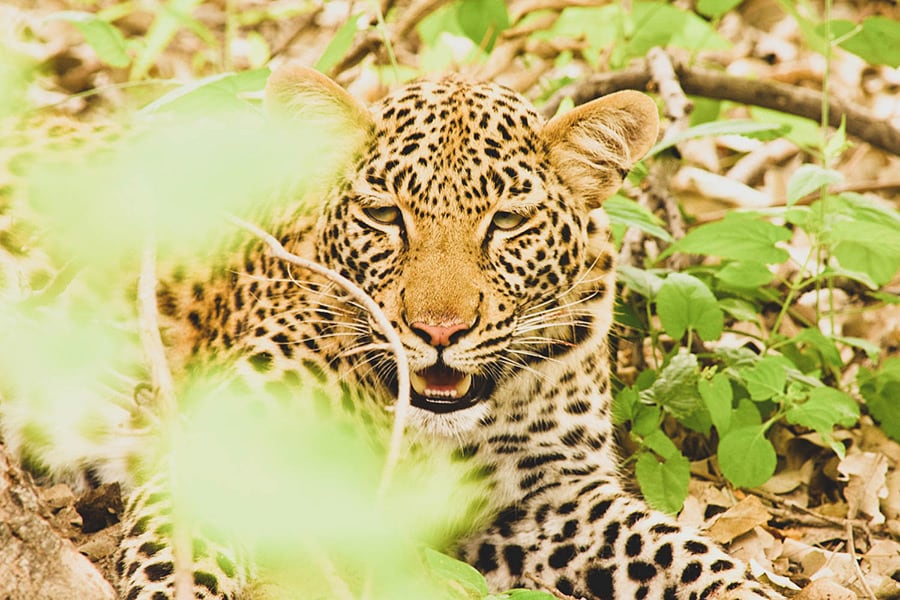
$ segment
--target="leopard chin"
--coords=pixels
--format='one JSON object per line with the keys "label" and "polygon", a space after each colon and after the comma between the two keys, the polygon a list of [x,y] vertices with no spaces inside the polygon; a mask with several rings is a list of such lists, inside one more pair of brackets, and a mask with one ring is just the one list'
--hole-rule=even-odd
{"label": "leopard chin", "polygon": [[446,438],[458,440],[463,439],[469,433],[477,429],[482,422],[486,419],[489,413],[489,405],[485,402],[479,402],[466,408],[444,413],[439,413],[413,405],[409,411],[408,420],[409,428],[413,431],[436,438]]}

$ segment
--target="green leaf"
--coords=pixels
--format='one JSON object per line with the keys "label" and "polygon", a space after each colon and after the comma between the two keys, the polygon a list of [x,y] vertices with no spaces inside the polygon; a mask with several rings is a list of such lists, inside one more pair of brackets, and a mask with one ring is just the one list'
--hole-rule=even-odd
{"label": "green leaf", "polygon": [[629,198],[617,194],[603,202],[603,208],[612,223],[636,228],[648,234],[669,242],[673,241],[671,236],[662,226],[662,222],[647,209]]}
{"label": "green leaf", "polygon": [[666,279],[660,289],[656,299],[657,311],[666,333],[675,339],[681,339],[689,327],[695,330],[702,339],[708,341],[718,339],[722,332],[724,317],[713,294],[703,282],[690,275],[679,273],[671,273]]}
{"label": "green leaf", "polygon": [[752,367],[740,369],[740,373],[746,384],[751,397],[755,401],[762,401],[767,400],[783,392],[787,379],[786,369],[782,360],[776,357],[765,357],[756,362]]}
{"label": "green leaf", "polygon": [[505,2],[501,0],[461,0],[457,10],[457,18],[460,26],[465,35],[477,45],[490,51],[500,33],[509,27],[509,16]]}
{"label": "green leaf", "polygon": [[880,369],[874,372],[866,368],[861,369],[857,377],[860,392],[865,400],[869,411],[887,435],[896,441],[900,441],[900,358],[890,358],[883,362]]}
{"label": "green leaf", "polygon": [[730,44],[706,21],[690,11],[686,11],[665,2],[653,1],[651,2],[636,2],[632,3],[631,30],[626,30],[627,50],[624,57],[643,56],[652,48],[658,46],[674,46],[691,50],[720,49],[728,48]]}
{"label": "green leaf", "polygon": [[[867,17],[860,26],[848,20],[835,20],[830,23],[831,33],[835,39],[850,35],[838,44],[844,49],[857,55],[870,64],[875,65],[883,64],[895,68],[900,66],[900,46],[897,42],[900,37],[900,22],[893,19],[881,16]],[[816,29],[820,34],[824,34],[826,24],[822,24]],[[850,33],[857,29],[855,34]]]}
{"label": "green leaf", "polygon": [[131,60],[127,53],[125,40],[121,32],[111,24],[91,13],[75,11],[63,11],[49,15],[48,20],[60,20],[69,22],[76,26],[97,55],[100,60],[113,67],[122,68],[128,66]]}
{"label": "green leaf", "polygon": [[842,182],[844,178],[841,173],[832,169],[828,169],[812,164],[803,164],[793,173],[788,183],[787,190],[787,205],[791,206],[803,197],[818,190],[823,187]]}
{"label": "green leaf", "polygon": [[821,356],[823,361],[830,366],[841,367],[843,364],[840,353],[833,340],[827,337],[817,328],[812,327],[804,329],[793,338],[792,343],[796,344],[801,343],[807,344],[816,350]]}
{"label": "green leaf", "polygon": [[634,415],[632,421],[632,432],[641,438],[645,438],[660,430],[659,429],[661,418],[661,410],[659,406],[655,405],[649,405],[642,403],[638,403],[634,408]]}
{"label": "green leaf", "polygon": [[679,454],[679,452],[673,441],[662,431],[658,429],[643,439],[643,445],[664,459],[670,458]]}
{"label": "green leaf", "polygon": [[719,17],[723,15],[739,5],[744,0],[699,0],[696,5],[696,10],[700,13],[708,17],[715,18]]}
{"label": "green leaf", "polygon": [[756,403],[746,397],[740,399],[737,404],[731,417],[731,428],[750,426],[761,426],[762,419]]}
{"label": "green leaf", "polygon": [[470,565],[427,547],[424,550],[425,563],[432,572],[445,579],[459,583],[465,588],[481,597],[486,596],[489,590],[483,576]]}
{"label": "green leaf", "polygon": [[664,252],[662,258],[674,252],[683,252],[707,255],[712,255],[739,261],[750,261],[771,264],[784,262],[789,257],[786,250],[776,247],[777,243],[790,239],[791,233],[786,228],[778,226],[747,213],[730,213],[725,219],[703,225],[694,229]]}
{"label": "green leaf", "polygon": [[640,400],[638,390],[630,386],[621,389],[614,395],[611,409],[612,419],[615,424],[622,424],[633,419]]}
{"label": "green leaf", "polygon": [[450,3],[441,6],[431,12],[420,21],[416,27],[417,31],[425,46],[428,48],[435,46],[439,41],[443,34],[448,33],[455,36],[465,36],[459,24],[457,13],[458,8],[456,4]]}
{"label": "green leaf", "polygon": [[752,289],[768,285],[774,276],[765,264],[759,262],[749,261],[732,261],[723,266],[715,275],[721,282],[733,288],[742,289]]}
{"label": "green leaf", "polygon": [[334,66],[344,57],[351,47],[358,29],[358,15],[354,15],[347,20],[334,35],[315,65],[315,69],[323,73],[329,73]]}
{"label": "green leaf", "polygon": [[878,345],[866,339],[850,336],[842,336],[837,338],[837,341],[852,347],[857,348],[865,352],[868,358],[873,361],[877,361],[883,349]]}
{"label": "green leaf", "polygon": [[240,96],[246,92],[254,92],[263,90],[270,73],[268,68],[247,71],[218,74],[192,81],[160,97],[139,111],[143,115],[171,111],[185,115],[204,114],[232,109],[245,110],[249,104]]}
{"label": "green leaf", "polygon": [[848,395],[836,389],[828,387],[812,388],[806,401],[789,407],[786,413],[786,418],[789,423],[802,425],[823,434],[830,434],[835,425],[849,427],[855,424],[859,418],[859,409],[857,403]]}
{"label": "green leaf", "polygon": [[675,355],[662,371],[649,389],[641,392],[640,397],[645,402],[654,402],[665,409],[679,420],[687,417],[703,406],[702,401],[697,390],[697,383],[699,375],[699,367],[697,357],[693,354],[685,352]]}
{"label": "green leaf", "polygon": [[741,298],[723,298],[718,301],[719,306],[726,313],[730,315],[737,320],[751,322],[757,322],[759,316],[756,307],[751,303]]}
{"label": "green leaf", "polygon": [[710,122],[695,126],[681,131],[674,135],[667,137],[658,143],[648,152],[647,157],[653,156],[685,140],[703,137],[729,135],[739,135],[756,139],[769,140],[779,137],[787,131],[787,127],[781,124],[773,123],[761,123],[755,120],[745,119],[735,119]]}
{"label": "green leaf", "polygon": [[165,49],[180,28],[184,26],[187,17],[203,0],[170,0],[163,6],[158,8],[153,22],[143,40],[143,47],[134,60],[130,76],[131,80],[139,80],[145,77],[156,60]]}
{"label": "green leaf", "polygon": [[900,265],[900,228],[882,223],[845,219],[832,228],[830,238],[833,253],[842,266],[853,271],[859,271],[869,275],[876,284],[883,285],[892,280]]}
{"label": "green leaf", "polygon": [[750,113],[753,120],[769,124],[776,123],[784,127],[787,131],[782,135],[800,147],[816,148],[820,145],[821,136],[819,125],[816,121],[782,112],[758,107],[750,107]]}
{"label": "green leaf", "polygon": [[698,383],[698,390],[709,412],[720,437],[729,431],[731,425],[733,394],[729,379],[722,373],[717,373],[710,379],[701,379]]}
{"label": "green leaf", "polygon": [[627,265],[622,265],[617,268],[617,274],[620,281],[633,291],[649,299],[654,299],[657,295],[664,282],[663,278],[651,271],[641,269]]}
{"label": "green leaf", "polygon": [[765,437],[765,427],[753,425],[733,428],[721,438],[718,448],[718,461],[723,473],[734,486],[751,488],[764,484],[774,473],[777,461],[777,455],[771,442]]}
{"label": "green leaf", "polygon": [[847,141],[846,134],[846,115],[842,115],[840,124],[833,134],[829,135],[822,153],[826,164],[832,164],[838,161],[842,153],[852,145]]}
{"label": "green leaf", "polygon": [[613,51],[611,59],[614,64],[620,64],[632,57],[643,57],[653,46],[675,46],[694,50],[727,48],[729,44],[709,23],[692,13],[662,2],[638,2],[631,4],[631,11],[625,11],[619,3],[596,7],[571,7],[564,9],[551,27],[533,34],[535,39],[547,39],[562,38],[586,40],[588,47],[581,52],[592,66],[597,66],[604,52]]}
{"label": "green leaf", "polygon": [[661,462],[652,454],[648,452],[639,453],[635,466],[636,476],[642,492],[649,505],[654,508],[670,514],[675,514],[680,510],[687,495],[690,476],[690,465],[687,459],[677,452]]}

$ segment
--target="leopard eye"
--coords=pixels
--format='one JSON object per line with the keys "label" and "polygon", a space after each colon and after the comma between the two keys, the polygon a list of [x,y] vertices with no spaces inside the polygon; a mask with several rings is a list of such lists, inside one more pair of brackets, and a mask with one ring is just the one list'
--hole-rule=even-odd
{"label": "leopard eye", "polygon": [[369,218],[378,223],[386,225],[394,225],[399,223],[401,219],[401,216],[399,208],[395,206],[382,206],[380,207],[369,207],[364,209],[363,211]]}
{"label": "leopard eye", "polygon": [[497,211],[492,218],[492,224],[495,228],[506,231],[513,230],[525,222],[526,218],[525,216],[515,213],[506,211]]}

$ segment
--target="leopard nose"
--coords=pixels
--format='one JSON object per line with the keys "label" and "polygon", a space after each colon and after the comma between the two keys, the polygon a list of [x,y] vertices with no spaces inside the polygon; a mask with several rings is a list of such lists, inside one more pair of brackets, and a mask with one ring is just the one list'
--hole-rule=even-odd
{"label": "leopard nose", "polygon": [[466,331],[470,330],[470,326],[461,322],[456,322],[447,324],[433,325],[422,322],[415,322],[410,325],[411,329],[420,337],[433,346],[437,347],[448,346],[454,342]]}

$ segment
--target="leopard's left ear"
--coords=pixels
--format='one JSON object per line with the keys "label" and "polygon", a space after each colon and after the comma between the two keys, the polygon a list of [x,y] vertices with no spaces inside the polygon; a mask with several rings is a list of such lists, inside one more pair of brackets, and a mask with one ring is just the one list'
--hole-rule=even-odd
{"label": "leopard's left ear", "polygon": [[592,101],[548,121],[541,132],[550,149],[551,160],[565,183],[585,201],[587,208],[593,209],[617,191],[629,169],[644,156],[656,141],[659,127],[658,109],[652,99],[640,92],[628,90],[614,93]]}
{"label": "leopard's left ear", "polygon": [[335,125],[351,128],[371,129],[372,119],[367,109],[345,90],[328,77],[312,69],[294,64],[285,64],[277,69],[270,75],[265,92],[265,105],[268,112],[274,116],[294,121],[312,119],[333,121]]}
{"label": "leopard's left ear", "polygon": [[374,122],[368,110],[350,94],[329,78],[314,70],[297,65],[287,64],[274,71],[267,82],[265,98],[266,111],[290,152],[297,157],[298,163],[315,164],[315,168],[310,174],[298,169],[297,176],[307,188],[319,184],[327,187],[352,164],[352,160],[364,147],[374,131]]}

